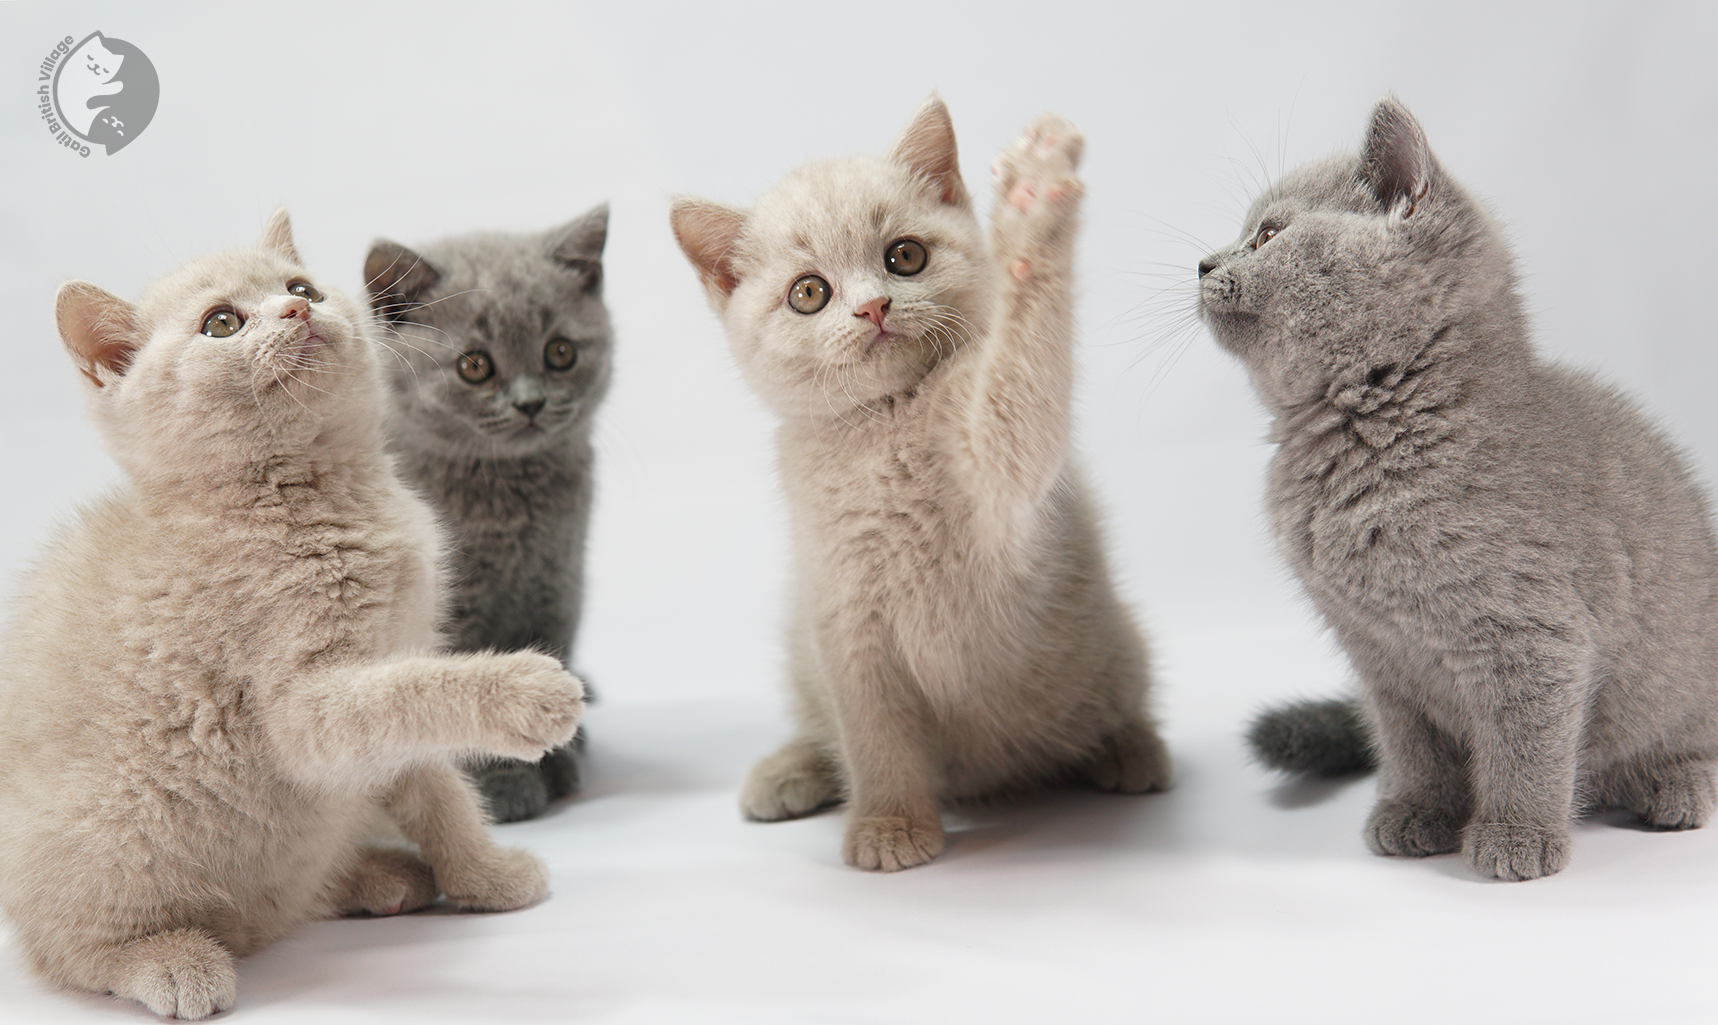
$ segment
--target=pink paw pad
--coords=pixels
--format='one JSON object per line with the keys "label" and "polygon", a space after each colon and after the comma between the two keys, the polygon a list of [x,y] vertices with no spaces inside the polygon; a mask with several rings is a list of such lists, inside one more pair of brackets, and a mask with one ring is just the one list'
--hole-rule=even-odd
{"label": "pink paw pad", "polygon": [[1022,211],[1028,211],[1033,207],[1036,196],[1035,190],[1029,185],[1023,183],[1016,186],[1010,193],[1008,199],[1009,203]]}
{"label": "pink paw pad", "polygon": [[1015,260],[1010,267],[1010,274],[1018,281],[1025,282],[1029,276],[1030,271],[1029,266],[1025,260]]}

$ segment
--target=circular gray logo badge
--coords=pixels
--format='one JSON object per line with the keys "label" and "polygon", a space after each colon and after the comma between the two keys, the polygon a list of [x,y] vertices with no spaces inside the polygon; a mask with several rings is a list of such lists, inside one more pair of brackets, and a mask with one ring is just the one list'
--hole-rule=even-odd
{"label": "circular gray logo badge", "polygon": [[133,44],[98,32],[88,36],[59,61],[52,80],[53,103],[63,128],[88,143],[104,146],[110,156],[136,139],[152,120],[159,101],[159,79],[151,60]]}

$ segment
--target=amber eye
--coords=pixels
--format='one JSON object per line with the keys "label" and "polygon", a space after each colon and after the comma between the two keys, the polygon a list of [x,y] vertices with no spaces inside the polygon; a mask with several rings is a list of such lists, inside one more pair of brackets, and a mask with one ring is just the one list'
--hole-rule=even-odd
{"label": "amber eye", "polygon": [[551,369],[564,370],[571,368],[577,360],[577,349],[571,341],[562,337],[554,337],[547,342],[544,349],[544,364]]}
{"label": "amber eye", "polygon": [[296,281],[288,284],[288,292],[293,295],[302,297],[311,302],[321,302],[324,297],[322,293],[312,285],[303,281]]}
{"label": "amber eye", "polygon": [[217,338],[225,338],[237,333],[244,326],[245,319],[233,310],[224,308],[214,310],[208,313],[202,323],[201,333],[207,336]]}
{"label": "amber eye", "polygon": [[808,275],[796,280],[788,295],[788,304],[795,310],[803,314],[813,314],[825,307],[831,298],[831,290],[829,284],[821,277],[814,275]]}
{"label": "amber eye", "polygon": [[477,350],[462,355],[458,360],[457,369],[459,376],[469,384],[480,384],[490,379],[494,374],[494,366],[491,357],[485,351]]}
{"label": "amber eye", "polygon": [[925,268],[928,259],[925,247],[920,243],[911,239],[900,239],[890,244],[886,252],[885,259],[886,268],[890,273],[900,276],[913,276]]}
{"label": "amber eye", "polygon": [[1252,241],[1252,248],[1256,249],[1268,242],[1278,234],[1280,229],[1276,225],[1264,224],[1259,229]]}

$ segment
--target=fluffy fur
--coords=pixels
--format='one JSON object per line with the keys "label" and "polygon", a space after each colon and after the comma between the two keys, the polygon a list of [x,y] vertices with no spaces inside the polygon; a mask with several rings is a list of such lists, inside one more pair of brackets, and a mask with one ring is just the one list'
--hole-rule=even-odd
{"label": "fluffy fur", "polygon": [[[744,813],[758,821],[798,817],[843,800],[851,806],[843,857],[863,869],[898,870],[929,861],[945,846],[939,805],[1081,776],[1111,791],[1142,792],[1168,785],[1170,761],[1145,708],[1147,661],[1141,637],[1111,585],[1094,512],[1069,458],[1073,344],[1070,296],[1081,137],[1071,125],[1047,115],[1000,157],[991,237],[986,247],[959,172],[952,124],[935,98],[921,109],[887,158],[814,163],[791,174],[749,212],[694,199],[674,203],[672,226],[723,321],[742,373],[779,418],[779,472],[789,501],[796,579],[789,665],[799,728],[792,741],[754,768],[741,796]],[[791,305],[822,294],[828,305],[806,313]]]}
{"label": "fluffy fur", "polygon": [[1358,672],[1381,767],[1380,795],[1364,834],[1377,853],[1416,856],[1461,850],[1475,871],[1504,879],[1530,879],[1559,871],[1569,860],[1571,820],[1585,808],[1620,806],[1665,829],[1704,825],[1715,802],[1709,763],[1718,747],[1718,564],[1705,501],[1673,445],[1626,399],[1590,376],[1546,362],[1532,351],[1508,250],[1499,228],[1435,160],[1420,126],[1401,104],[1387,99],[1376,108],[1360,155],[1333,158],[1295,171],[1254,203],[1241,240],[1201,262],[1200,312],[1220,343],[1243,362],[1274,421],[1268,502],[1279,545]]}
{"label": "fluffy fur", "polygon": [[[581,685],[545,655],[435,656],[441,576],[433,514],[398,481],[382,449],[375,361],[362,309],[305,273],[282,212],[269,223],[259,248],[198,259],[155,284],[136,306],[81,281],[63,286],[56,301],[59,332],[87,383],[88,408],[128,480],[57,535],[25,585],[0,649],[0,902],[35,970],[63,986],[137,999],[157,1014],[197,1019],[233,1005],[236,961],[308,920],[355,912],[386,914],[424,907],[440,892],[461,908],[516,909],[544,896],[547,873],[533,855],[492,845],[476,797],[451,760],[478,751],[533,758],[572,735],[581,710]],[[418,852],[367,847],[360,840],[383,808]],[[222,310],[243,326],[222,338],[202,332]]]}
{"label": "fluffy fur", "polygon": [[[449,627],[455,651],[540,650],[569,664],[581,612],[585,540],[592,498],[593,419],[610,381],[611,328],[602,297],[602,263],[609,211],[604,205],[557,229],[530,235],[481,234],[449,239],[416,251],[386,240],[374,244],[364,265],[372,303],[393,358],[384,360],[390,401],[385,434],[403,476],[430,500],[454,534],[454,606]],[[552,800],[576,791],[580,773],[574,744],[565,745],[535,763],[487,758],[469,766],[493,817],[502,822],[533,818]]]}

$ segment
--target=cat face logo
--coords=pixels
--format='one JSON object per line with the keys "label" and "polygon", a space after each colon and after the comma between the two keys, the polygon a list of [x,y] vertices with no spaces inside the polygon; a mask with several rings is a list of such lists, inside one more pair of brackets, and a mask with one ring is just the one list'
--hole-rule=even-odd
{"label": "cat face logo", "polygon": [[53,108],[64,130],[89,143],[103,146],[110,156],[133,141],[151,121],[157,109],[160,87],[157,73],[150,59],[132,44],[95,31],[57,62],[52,81]]}

